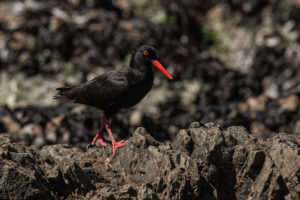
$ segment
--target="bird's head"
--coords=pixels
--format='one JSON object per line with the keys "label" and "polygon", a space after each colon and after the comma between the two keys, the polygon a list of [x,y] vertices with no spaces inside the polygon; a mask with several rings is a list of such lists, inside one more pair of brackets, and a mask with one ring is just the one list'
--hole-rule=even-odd
{"label": "bird's head", "polygon": [[151,65],[157,68],[158,69],[166,76],[170,79],[174,79],[160,63],[158,60],[158,56],[157,52],[154,47],[146,45],[142,45],[133,53],[130,66],[131,65],[134,65],[133,61],[134,62],[138,65],[142,66],[143,65],[147,66]]}

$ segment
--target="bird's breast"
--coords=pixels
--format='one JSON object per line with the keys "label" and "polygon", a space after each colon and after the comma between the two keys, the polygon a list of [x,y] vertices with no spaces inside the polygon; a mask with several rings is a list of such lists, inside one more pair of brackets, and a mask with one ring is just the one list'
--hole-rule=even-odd
{"label": "bird's breast", "polygon": [[151,89],[153,85],[153,75],[152,77],[150,76],[151,77],[146,77],[140,81],[133,81],[133,82],[129,84],[128,89],[122,94],[120,98],[118,98],[118,101],[114,103],[114,107],[119,108],[127,108],[131,107],[135,105],[142,100]]}

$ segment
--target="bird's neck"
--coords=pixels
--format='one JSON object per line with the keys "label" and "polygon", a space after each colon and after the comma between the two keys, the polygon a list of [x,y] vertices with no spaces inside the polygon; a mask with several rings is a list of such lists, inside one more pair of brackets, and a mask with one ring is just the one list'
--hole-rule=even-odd
{"label": "bird's neck", "polygon": [[137,64],[132,67],[131,67],[137,76],[139,76],[141,80],[146,80],[146,79],[151,82],[153,81],[154,77],[154,70],[152,66],[151,67],[151,63],[147,64]]}
{"label": "bird's neck", "polygon": [[147,60],[140,59],[138,58],[134,59],[133,60],[134,56],[133,54],[130,64],[130,68],[132,68],[135,72],[141,76],[145,77],[145,78],[150,76],[154,76],[154,70],[151,63]]}

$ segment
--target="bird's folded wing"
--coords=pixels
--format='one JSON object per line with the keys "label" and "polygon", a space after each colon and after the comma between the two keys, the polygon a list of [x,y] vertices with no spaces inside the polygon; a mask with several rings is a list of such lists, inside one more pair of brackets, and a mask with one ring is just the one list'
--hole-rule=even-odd
{"label": "bird's folded wing", "polygon": [[127,90],[128,86],[128,72],[116,71],[112,71],[101,75],[86,83],[78,85],[72,88],[69,92],[69,97],[76,102],[94,106],[99,107],[106,107],[114,103],[118,98],[120,96]]}

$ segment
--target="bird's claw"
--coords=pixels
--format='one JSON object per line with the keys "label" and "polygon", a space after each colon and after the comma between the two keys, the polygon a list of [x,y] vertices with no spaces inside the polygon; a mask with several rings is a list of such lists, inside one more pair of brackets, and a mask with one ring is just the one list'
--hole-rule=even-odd
{"label": "bird's claw", "polygon": [[96,145],[95,144],[97,141],[98,139],[100,143],[102,146],[107,146],[107,140],[103,137],[102,133],[97,133],[97,134],[94,138],[92,144],[92,145]]}
{"label": "bird's claw", "polygon": [[107,143],[105,142],[107,142],[105,138],[103,136],[99,138],[99,141],[102,146],[107,146]]}
{"label": "bird's claw", "polygon": [[91,144],[89,144],[86,146],[86,150],[92,149],[95,145]]}

